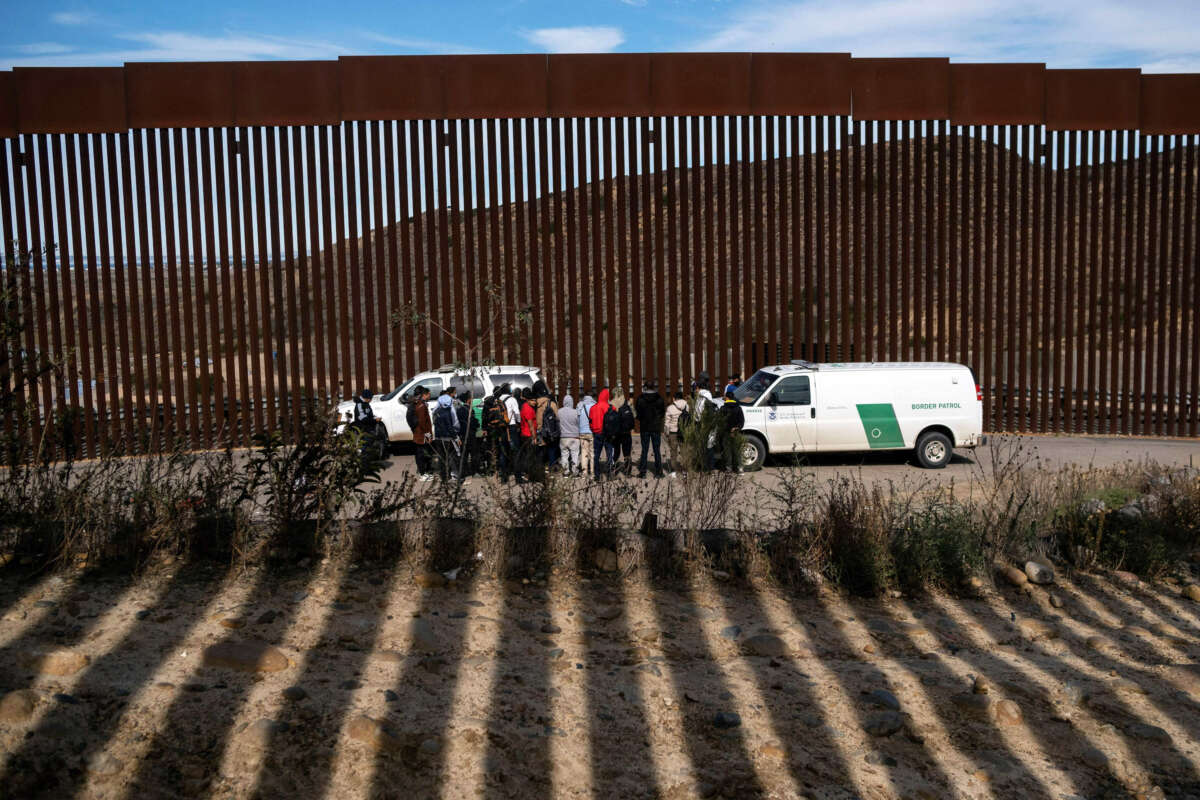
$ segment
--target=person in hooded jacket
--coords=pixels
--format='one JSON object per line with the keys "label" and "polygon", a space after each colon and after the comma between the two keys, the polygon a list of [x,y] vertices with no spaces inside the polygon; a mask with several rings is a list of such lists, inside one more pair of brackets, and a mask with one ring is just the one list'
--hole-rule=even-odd
{"label": "person in hooded jacket", "polygon": [[618,430],[613,442],[614,460],[617,471],[622,471],[627,475],[631,474],[632,468],[632,435],[636,420],[632,405],[619,386],[612,398],[611,403],[618,413]]}
{"label": "person in hooded jacket", "polygon": [[580,455],[580,439],[579,416],[571,394],[566,394],[563,399],[562,406],[557,413],[560,430],[559,447],[561,456],[560,461],[564,474],[568,476],[581,474]]}
{"label": "person in hooded jacket", "polygon": [[642,392],[635,401],[635,407],[641,443],[641,453],[638,467],[639,471],[638,478],[645,478],[647,469],[647,458],[649,449],[653,447],[656,477],[663,477],[661,458],[661,436],[666,410],[662,396],[658,393],[656,381],[647,379]]}
{"label": "person in hooded jacket", "polygon": [[[613,443],[604,435],[603,428],[604,417],[610,408],[610,393],[608,389],[602,389],[599,394],[597,402],[593,404],[589,412],[589,426],[592,432],[594,448],[593,469],[597,480],[611,468],[613,460]],[[602,458],[607,455],[607,462]]]}
{"label": "person in hooded jacket", "polygon": [[442,479],[457,479],[461,441],[458,416],[454,408],[452,395],[444,391],[438,398],[438,405],[433,417],[434,433],[436,450],[441,463]]}
{"label": "person in hooded jacket", "polygon": [[593,436],[590,423],[590,412],[596,401],[591,393],[585,393],[578,407],[577,422],[579,431],[580,451],[580,468],[583,475],[592,474],[594,457],[593,446]]}

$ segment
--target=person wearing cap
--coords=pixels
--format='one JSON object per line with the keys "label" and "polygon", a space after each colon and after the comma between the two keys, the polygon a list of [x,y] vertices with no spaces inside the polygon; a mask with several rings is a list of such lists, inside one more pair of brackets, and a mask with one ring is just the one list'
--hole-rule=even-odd
{"label": "person wearing cap", "polygon": [[723,394],[728,394],[729,391],[738,389],[741,384],[740,374],[734,373],[729,376],[729,380],[724,389]]}
{"label": "person wearing cap", "polygon": [[718,428],[718,439],[717,446],[724,470],[734,472],[741,472],[741,466],[739,462],[736,445],[737,435],[744,425],[744,415],[741,405],[735,397],[735,389],[729,388],[725,392],[724,402],[720,410],[720,424]]}
{"label": "person wearing cap", "polygon": [[641,452],[638,467],[638,477],[644,479],[646,475],[648,450],[653,447],[655,466],[655,476],[659,478],[663,477],[661,458],[661,437],[666,410],[664,400],[657,390],[657,382],[651,379],[646,381],[642,392],[636,400],[635,409],[640,432]]}
{"label": "person wearing cap", "polygon": [[373,392],[368,388],[364,388],[355,400],[351,426],[365,432],[373,432],[376,420],[370,403],[373,397]]}

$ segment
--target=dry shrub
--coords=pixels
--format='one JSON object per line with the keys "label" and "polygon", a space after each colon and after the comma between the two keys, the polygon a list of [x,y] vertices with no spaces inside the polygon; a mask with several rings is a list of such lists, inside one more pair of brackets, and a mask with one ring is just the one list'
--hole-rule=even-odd
{"label": "dry shrub", "polygon": [[877,596],[895,584],[895,573],[890,550],[890,540],[897,526],[896,488],[890,481],[886,490],[880,485],[868,487],[860,480],[842,478],[830,482],[816,523],[829,542],[830,556],[826,571],[830,580],[856,595]]}
{"label": "dry shrub", "polygon": [[548,474],[544,481],[511,485],[496,479],[489,479],[485,485],[480,548],[482,569],[493,575],[508,575],[543,567],[555,560],[558,535],[555,530],[563,521],[565,487],[562,480]]}

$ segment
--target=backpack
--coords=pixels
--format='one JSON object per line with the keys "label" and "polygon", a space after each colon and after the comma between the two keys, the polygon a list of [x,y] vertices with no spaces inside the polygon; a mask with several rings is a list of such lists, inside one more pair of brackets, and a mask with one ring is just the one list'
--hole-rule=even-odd
{"label": "backpack", "polygon": [[508,424],[505,410],[502,403],[494,398],[488,398],[489,402],[485,402],[483,410],[483,426],[488,430],[506,429]]}
{"label": "backpack", "polygon": [[619,413],[610,405],[603,415],[601,435],[606,438],[613,439],[620,435],[622,426]]}
{"label": "backpack", "polygon": [[634,430],[635,422],[635,416],[631,406],[627,403],[620,408],[618,413],[621,435],[629,435]]}
{"label": "backpack", "polygon": [[421,401],[415,401],[415,400],[409,403],[406,413],[406,421],[410,431],[414,432],[418,424],[416,408],[416,403]]}
{"label": "backpack", "polygon": [[561,433],[560,425],[556,410],[553,403],[548,403],[542,414],[542,423],[538,435],[543,444],[550,444],[559,440]]}
{"label": "backpack", "polygon": [[448,431],[452,435],[457,432],[457,415],[452,405],[443,407],[439,405],[439,407],[435,413],[435,431],[442,432]]}

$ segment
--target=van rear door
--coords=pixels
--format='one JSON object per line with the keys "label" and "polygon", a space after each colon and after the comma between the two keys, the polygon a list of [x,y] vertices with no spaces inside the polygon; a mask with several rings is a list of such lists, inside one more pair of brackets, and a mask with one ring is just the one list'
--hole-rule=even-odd
{"label": "van rear door", "polygon": [[760,403],[766,413],[764,426],[769,448],[772,453],[811,452],[817,449],[817,421],[814,417],[815,401],[813,382],[810,375],[789,375],[774,384]]}

